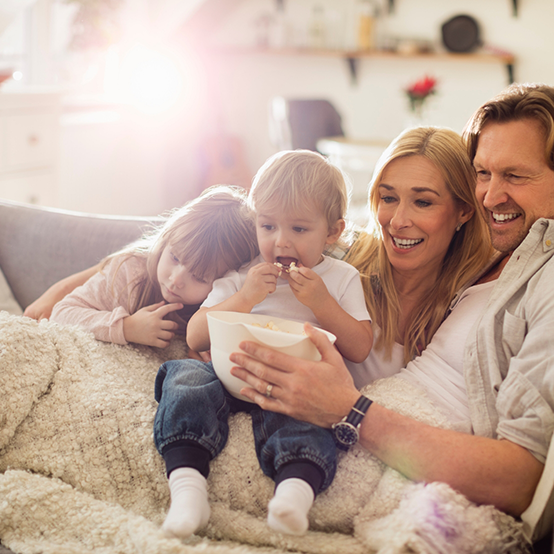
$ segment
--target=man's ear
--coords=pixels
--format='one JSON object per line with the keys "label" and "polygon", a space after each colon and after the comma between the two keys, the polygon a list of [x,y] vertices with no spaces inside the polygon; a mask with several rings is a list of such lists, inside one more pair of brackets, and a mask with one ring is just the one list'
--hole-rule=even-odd
{"label": "man's ear", "polygon": [[339,239],[343,232],[346,224],[344,219],[339,219],[329,228],[328,235],[325,243],[329,245],[335,243]]}

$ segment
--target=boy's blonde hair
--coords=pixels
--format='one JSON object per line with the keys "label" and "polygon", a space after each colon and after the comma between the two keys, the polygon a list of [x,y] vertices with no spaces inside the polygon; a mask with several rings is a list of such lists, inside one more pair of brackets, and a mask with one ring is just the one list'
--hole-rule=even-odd
{"label": "boy's blonde hair", "polygon": [[282,151],[270,157],[262,166],[255,175],[249,196],[249,204],[255,213],[267,206],[277,206],[284,211],[299,212],[308,205],[315,205],[326,217],[329,228],[335,225],[337,220],[344,219],[348,205],[348,193],[344,173],[320,154],[307,150],[297,150],[293,151]]}
{"label": "boy's blonde hair", "polygon": [[238,187],[218,185],[205,190],[199,197],[168,213],[164,223],[125,248],[107,258],[104,263],[113,258],[119,258],[123,261],[131,256],[144,259],[145,265],[144,275],[132,286],[131,314],[145,306],[159,302],[163,299],[157,277],[157,269],[160,258],[165,248],[170,246],[174,255],[186,266],[188,271],[197,277],[211,279],[222,277],[229,270],[238,268],[248,262],[258,254],[258,249],[253,215],[246,202],[246,191]]}

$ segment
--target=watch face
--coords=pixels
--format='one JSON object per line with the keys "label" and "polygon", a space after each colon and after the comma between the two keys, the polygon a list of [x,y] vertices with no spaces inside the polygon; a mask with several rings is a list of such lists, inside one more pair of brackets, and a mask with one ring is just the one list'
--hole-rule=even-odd
{"label": "watch face", "polygon": [[346,422],[340,422],[335,425],[334,429],[335,437],[339,443],[348,447],[353,445],[357,442],[359,437],[357,429],[351,424]]}

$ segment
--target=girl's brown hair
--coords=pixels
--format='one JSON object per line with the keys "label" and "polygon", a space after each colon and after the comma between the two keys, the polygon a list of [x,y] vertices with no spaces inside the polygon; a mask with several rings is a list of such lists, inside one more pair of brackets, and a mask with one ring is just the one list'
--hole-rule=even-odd
{"label": "girl's brown hair", "polygon": [[221,277],[230,269],[236,269],[256,256],[258,252],[254,221],[246,202],[246,191],[238,187],[218,185],[205,190],[200,196],[180,208],[166,214],[164,223],[148,233],[144,234],[142,238],[107,258],[104,263],[115,258],[122,261],[132,256],[144,260],[144,274],[134,283],[129,284],[132,289],[131,314],[144,307],[163,300],[157,276],[157,269],[160,258],[165,248],[169,246],[176,257],[185,263],[188,271],[200,278],[212,279]]}
{"label": "girl's brown hair", "polygon": [[[415,313],[410,314],[401,339],[404,346],[404,359],[406,363],[425,348],[440,325],[457,290],[471,279],[490,259],[492,250],[485,222],[478,207],[475,195],[475,174],[462,139],[457,133],[448,129],[433,127],[420,127],[405,131],[391,143],[378,162],[370,185],[369,200],[371,211],[375,221],[380,198],[378,189],[385,168],[394,160],[411,156],[421,156],[431,161],[440,173],[455,202],[473,207],[476,213],[454,235],[444,258],[439,278],[428,290]],[[390,357],[393,346],[397,339],[401,308],[392,275],[391,265],[384,247],[381,228],[366,233],[362,233],[349,252],[347,260],[361,272],[368,309],[373,319],[381,328],[381,333],[373,348],[385,349],[385,356]]]}

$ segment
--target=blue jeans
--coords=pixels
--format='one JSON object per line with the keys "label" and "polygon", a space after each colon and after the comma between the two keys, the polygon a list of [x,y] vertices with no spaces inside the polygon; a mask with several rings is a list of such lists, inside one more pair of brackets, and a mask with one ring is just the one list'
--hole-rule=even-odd
{"label": "blue jeans", "polygon": [[331,432],[318,426],[296,420],[285,415],[263,410],[256,405],[236,398],[228,393],[216,375],[211,363],[206,363],[191,359],[168,361],[159,368],[155,384],[155,397],[159,404],[154,423],[154,438],[157,449],[163,455],[173,444],[180,443],[198,445],[209,452],[210,459],[216,457],[222,450],[228,439],[228,419],[230,412],[247,411],[251,414],[257,456],[263,473],[274,479],[284,465],[299,462],[307,462],[317,467],[322,475],[322,482],[318,492],[328,487],[332,481],[336,468],[336,447]]}

